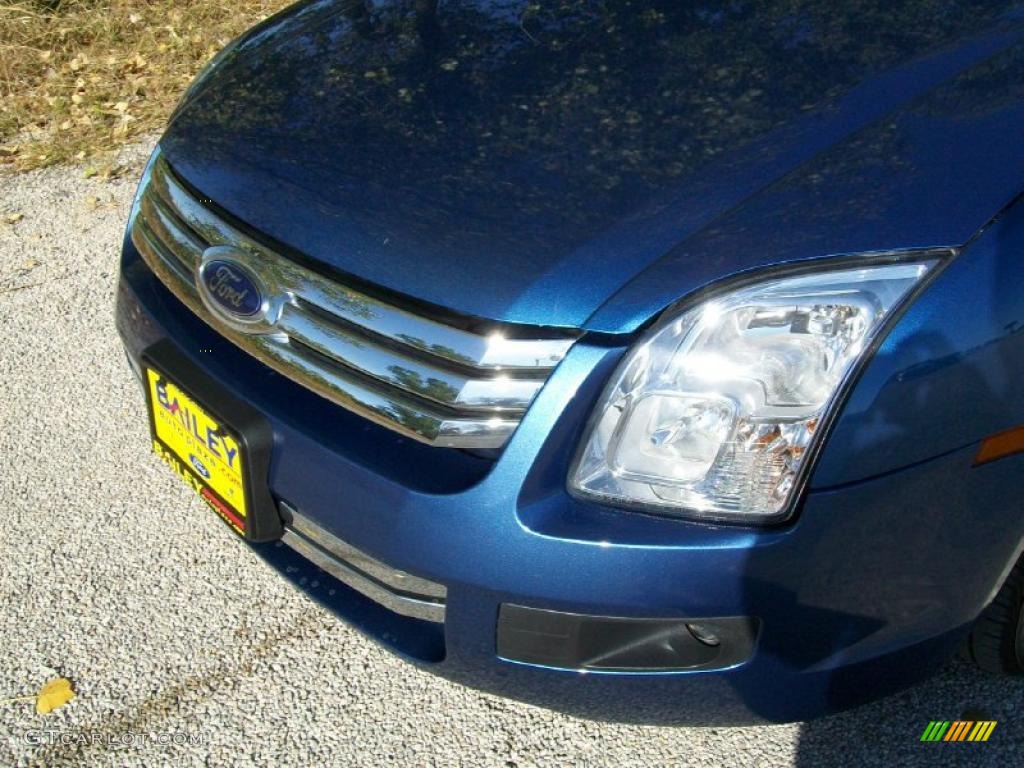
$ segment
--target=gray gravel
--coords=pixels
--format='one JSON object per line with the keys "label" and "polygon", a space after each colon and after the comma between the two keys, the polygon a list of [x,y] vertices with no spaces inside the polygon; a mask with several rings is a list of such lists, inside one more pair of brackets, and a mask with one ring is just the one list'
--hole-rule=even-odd
{"label": "gray gravel", "polygon": [[[495,766],[560,765],[779,765],[981,763],[1020,762],[1023,728],[1013,718],[1024,702],[1024,685],[985,676],[957,662],[929,684],[855,712],[812,724],[736,729],[667,729],[590,723],[457,687],[399,661],[300,596],[257,560],[148,450],[146,420],[139,389],[126,368],[111,316],[119,246],[136,172],[111,182],[83,178],[82,168],[69,168],[0,177],[0,596],[0,699],[33,694],[48,679],[61,674],[74,680],[78,698],[49,716],[37,716],[31,703],[0,703],[0,764],[90,765],[385,764]],[[954,719],[968,707],[982,708],[1000,722],[988,744],[938,745],[917,742],[928,719]],[[188,734],[202,742],[186,745],[160,744],[133,734]],[[31,744],[38,728],[60,732],[53,744]],[[147,146],[126,151],[125,162],[141,163]],[[257,606],[245,598],[250,591],[262,596]],[[3,222],[19,212],[24,218],[11,225]]]}

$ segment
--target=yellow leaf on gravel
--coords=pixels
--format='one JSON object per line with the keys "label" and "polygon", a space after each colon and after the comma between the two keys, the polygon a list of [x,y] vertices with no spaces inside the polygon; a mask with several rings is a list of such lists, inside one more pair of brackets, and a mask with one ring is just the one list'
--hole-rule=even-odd
{"label": "yellow leaf on gravel", "polygon": [[40,714],[47,714],[65,705],[75,697],[71,681],[66,678],[57,678],[44,685],[37,695],[36,704],[36,711]]}

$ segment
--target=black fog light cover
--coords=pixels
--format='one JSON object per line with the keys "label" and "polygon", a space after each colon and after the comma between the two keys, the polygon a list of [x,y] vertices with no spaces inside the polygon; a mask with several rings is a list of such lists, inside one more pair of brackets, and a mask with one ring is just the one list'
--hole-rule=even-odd
{"label": "black fog light cover", "polygon": [[726,668],[740,663],[751,657],[759,627],[756,619],[744,617],[677,619],[613,617],[568,613],[502,603],[499,613],[497,633],[497,654],[507,660],[556,668],[580,670],[654,672]]}

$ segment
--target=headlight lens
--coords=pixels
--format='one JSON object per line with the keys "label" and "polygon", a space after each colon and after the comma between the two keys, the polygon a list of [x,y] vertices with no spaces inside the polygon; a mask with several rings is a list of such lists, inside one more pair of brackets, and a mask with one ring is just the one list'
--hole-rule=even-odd
{"label": "headlight lens", "polygon": [[935,259],[842,269],[772,279],[711,298],[658,325],[622,362],[597,409],[570,475],[570,489],[587,497],[669,515],[754,522],[776,520],[787,512],[809,449],[823,419],[858,358],[863,355],[887,315],[935,263]]}

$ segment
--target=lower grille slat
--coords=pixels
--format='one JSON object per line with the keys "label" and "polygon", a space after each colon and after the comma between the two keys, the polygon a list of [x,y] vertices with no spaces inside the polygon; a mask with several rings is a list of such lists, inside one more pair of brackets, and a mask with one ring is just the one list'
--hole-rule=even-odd
{"label": "lower grille slat", "polygon": [[281,541],[303,555],[324,571],[358,592],[398,614],[427,621],[444,622],[447,590],[444,585],[393,568],[346,543],[287,505],[281,505],[289,521]]}

